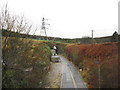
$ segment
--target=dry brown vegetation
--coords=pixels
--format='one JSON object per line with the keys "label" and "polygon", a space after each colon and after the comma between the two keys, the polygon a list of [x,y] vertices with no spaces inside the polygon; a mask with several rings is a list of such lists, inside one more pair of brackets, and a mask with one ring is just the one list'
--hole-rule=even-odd
{"label": "dry brown vegetation", "polygon": [[[71,60],[75,65],[79,67],[79,69],[82,69],[83,71],[81,73],[89,88],[99,88],[97,87],[106,88],[117,88],[119,86],[118,83],[118,62],[119,58],[118,57],[119,55],[118,50],[118,46],[120,46],[120,43],[105,43],[101,44],[89,44],[85,45],[85,44],[78,45],[74,44],[75,45],[70,45],[66,46],[66,54]],[[99,65],[100,65],[100,70],[101,68],[100,73],[100,84],[99,81]],[[100,64],[96,64],[94,63],[97,61],[99,61]]]}
{"label": "dry brown vegetation", "polygon": [[[47,45],[40,41],[29,40],[27,39],[17,38],[13,37],[15,38],[8,38],[8,43],[5,48],[2,49],[3,55],[3,62],[4,60],[3,67],[3,88],[32,88],[43,87],[45,82],[45,77],[48,72],[50,69],[50,55],[51,57],[50,49]],[[3,45],[4,47],[4,42]],[[3,38],[4,40],[4,37]]]}
{"label": "dry brown vegetation", "polygon": [[[2,82],[3,88],[32,88],[43,87],[45,82],[45,77],[48,72],[50,68],[50,60],[51,54],[50,49],[48,45],[41,41],[29,40],[31,39],[24,38],[20,38],[13,36],[11,38],[11,33],[7,33],[8,36],[4,35],[3,34],[2,41],[2,50],[3,68],[3,76],[2,74],[3,79]],[[14,15],[11,14],[8,10],[7,4],[0,12],[0,30],[3,31],[5,30],[11,32],[16,32],[18,36],[19,35],[22,35],[19,33],[23,33],[26,34],[26,38],[32,29],[32,25],[22,16],[22,17]],[[34,31],[36,31],[35,29]]]}

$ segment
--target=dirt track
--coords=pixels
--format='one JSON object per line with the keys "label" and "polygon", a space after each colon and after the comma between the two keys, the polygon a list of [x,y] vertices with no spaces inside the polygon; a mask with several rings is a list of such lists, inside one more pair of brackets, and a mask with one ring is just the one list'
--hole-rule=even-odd
{"label": "dirt track", "polygon": [[46,83],[47,82],[45,86],[45,88],[60,88],[61,76],[62,71],[61,73],[62,69],[61,66],[63,65],[60,63],[52,63],[51,61],[51,69],[49,73],[48,74],[47,79]]}

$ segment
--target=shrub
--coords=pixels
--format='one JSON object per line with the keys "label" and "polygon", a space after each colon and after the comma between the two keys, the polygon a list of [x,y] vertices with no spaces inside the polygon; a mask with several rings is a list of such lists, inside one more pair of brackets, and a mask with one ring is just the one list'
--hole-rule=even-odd
{"label": "shrub", "polygon": [[[13,37],[13,38],[11,37],[6,40],[8,40],[6,44],[5,48],[2,49],[3,53],[3,63],[4,61],[3,70],[3,88],[30,88],[43,87],[43,85],[45,82],[45,77],[49,70],[50,64],[50,60],[51,54],[49,46],[40,41],[36,41],[28,39],[19,38]],[[39,82],[42,82],[40,86],[39,83]],[[3,47],[4,45],[6,43],[3,43]],[[4,40],[4,37],[3,38]]]}
{"label": "shrub", "polygon": [[98,75],[99,69],[98,64],[95,64],[96,61],[99,61],[101,70],[100,73],[100,87],[105,88],[117,88],[118,86],[118,82],[117,84],[118,78],[118,61],[119,57],[118,59],[119,54],[118,51],[118,47],[120,43],[105,43],[101,44],[82,44],[78,45],[74,44],[70,45],[67,45],[65,51],[66,49],[66,55],[71,59],[74,64],[78,66],[78,68],[83,69],[83,71],[81,73],[84,79],[87,83],[88,87],[93,88],[98,88],[99,86],[99,82],[98,84],[99,78],[99,73]]}

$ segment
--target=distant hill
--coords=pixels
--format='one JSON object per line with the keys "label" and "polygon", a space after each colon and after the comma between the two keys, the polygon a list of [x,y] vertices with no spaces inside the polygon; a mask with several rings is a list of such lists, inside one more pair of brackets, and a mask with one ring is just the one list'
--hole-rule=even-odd
{"label": "distant hill", "polygon": [[[50,40],[59,41],[65,43],[72,43],[85,44],[89,44],[95,42],[93,43],[97,43],[112,42],[117,42],[112,39],[116,37],[111,36],[101,37],[100,37],[92,39],[91,37],[83,38],[78,38],[70,39],[55,37],[48,37],[44,36],[32,35],[19,33],[5,30],[2,30],[2,35],[5,37],[15,37],[24,38],[28,38],[42,40]],[[120,35],[118,35],[117,41],[120,41]]]}
{"label": "distant hill", "polygon": [[54,37],[50,37],[42,36],[34,35],[24,34],[16,32],[4,30],[2,30],[2,35],[5,37],[13,37],[26,38],[38,39],[43,40],[47,40],[47,38],[50,40],[59,39],[61,38]]}

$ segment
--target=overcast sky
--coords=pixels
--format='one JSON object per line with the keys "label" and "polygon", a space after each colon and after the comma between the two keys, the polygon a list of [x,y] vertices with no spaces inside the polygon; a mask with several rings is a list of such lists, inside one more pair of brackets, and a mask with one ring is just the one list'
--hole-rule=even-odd
{"label": "overcast sky", "polygon": [[33,23],[35,27],[38,27],[38,30],[36,31],[36,35],[40,35],[41,17],[43,17],[43,16],[48,19],[47,23],[50,23],[49,30],[47,30],[48,37],[49,36],[59,37],[66,38],[80,38],[83,36],[91,36],[91,30],[94,30],[94,37],[99,37],[112,35],[114,31],[117,31],[118,29],[118,1],[120,0],[0,0],[0,9],[7,1],[9,9],[10,12],[20,16],[24,15],[27,19]]}

